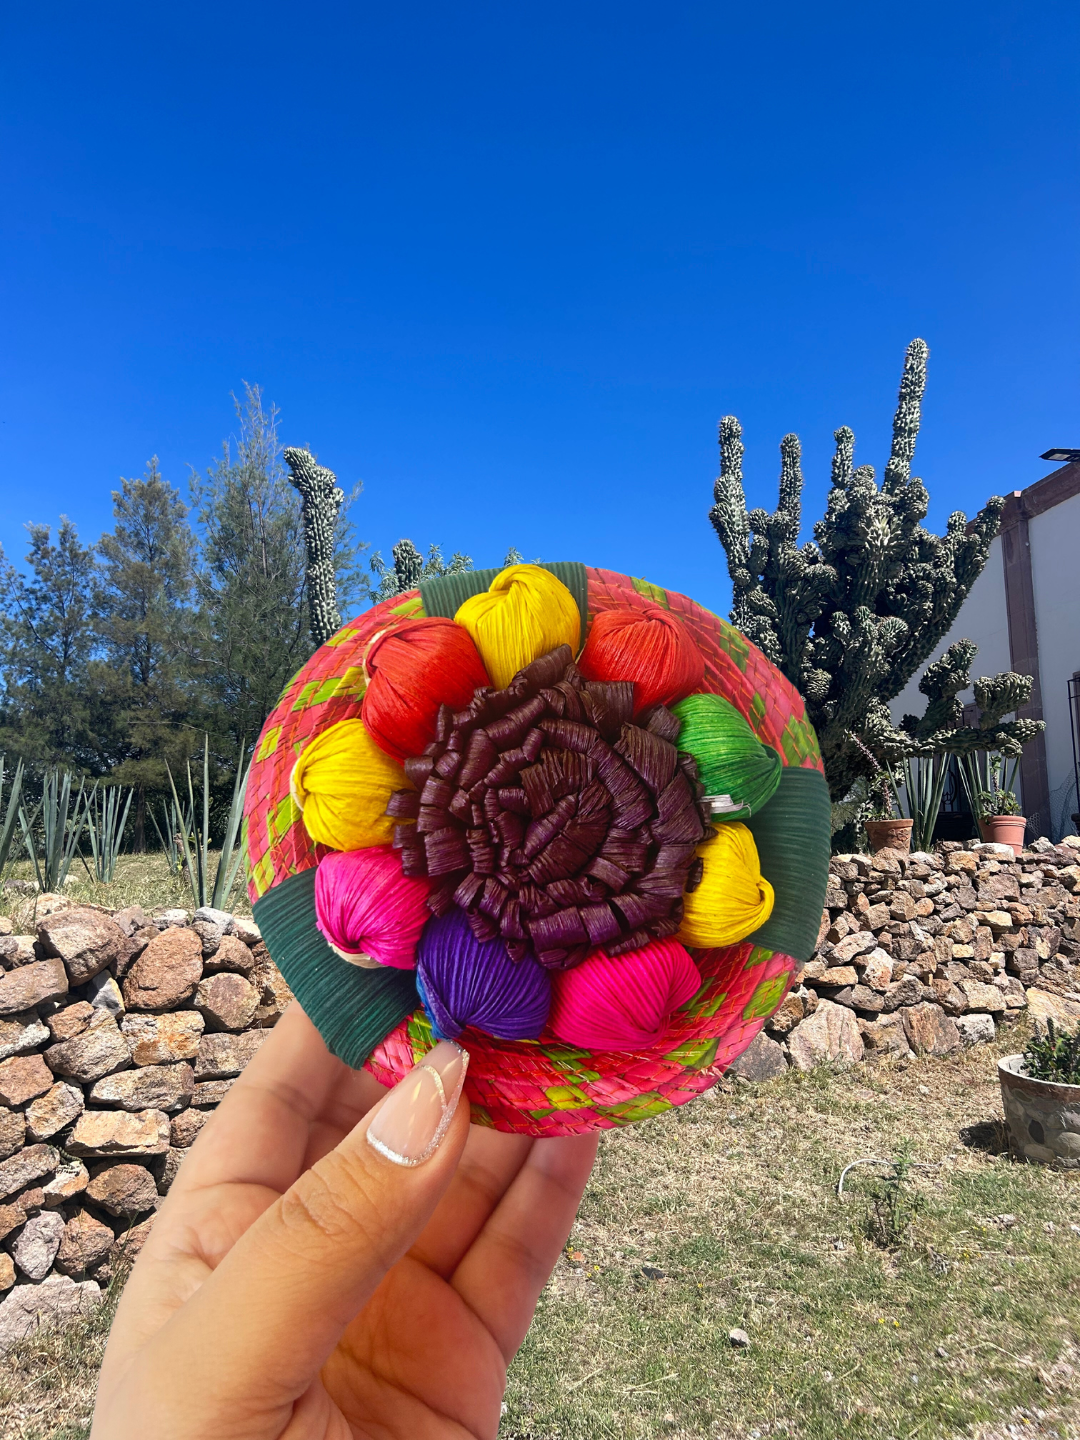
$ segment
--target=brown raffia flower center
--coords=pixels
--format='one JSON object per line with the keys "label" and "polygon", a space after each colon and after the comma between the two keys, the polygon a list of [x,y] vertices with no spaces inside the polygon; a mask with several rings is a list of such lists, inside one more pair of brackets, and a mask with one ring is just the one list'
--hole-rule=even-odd
{"label": "brown raffia flower center", "polygon": [[597,947],[614,956],[676,932],[682,918],[682,894],[701,878],[695,848],[710,832],[693,759],[676,751],[679,721],[661,705],[632,722],[633,686],[627,682],[586,682],[565,644],[522,670],[504,691],[480,690],[463,712],[441,707],[436,740],[404,766],[417,791],[396,792],[387,812],[402,821],[395,834],[405,875],[426,875],[437,881],[427,903],[437,915],[460,905],[479,940],[502,936],[515,960],[532,951],[545,966],[568,969]]}

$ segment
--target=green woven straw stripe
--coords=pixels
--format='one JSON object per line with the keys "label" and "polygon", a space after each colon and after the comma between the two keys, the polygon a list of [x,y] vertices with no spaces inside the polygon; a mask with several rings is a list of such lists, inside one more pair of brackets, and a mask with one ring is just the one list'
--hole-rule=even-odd
{"label": "green woven straw stripe", "polygon": [[734,803],[741,803],[742,808],[729,814],[716,814],[713,819],[718,822],[729,819],[742,820],[758,814],[775,793],[780,782],[783,763],[775,750],[759,741],[743,715],[722,696],[698,693],[671,707],[681,724],[677,748],[692,755],[697,763],[698,775],[708,796],[729,795]]}
{"label": "green woven straw stripe", "polygon": [[[425,615],[453,618],[464,601],[488,589],[495,578],[506,567],[497,567],[448,575],[420,583],[420,589]],[[578,606],[581,617],[581,644],[585,641],[588,619],[588,588],[585,567],[579,562],[553,562],[541,564],[543,568],[555,575],[570,591]]]}
{"label": "green woven straw stripe", "polygon": [[386,967],[367,969],[349,964],[332,950],[317,927],[314,895],[315,867],[285,879],[254,903],[254,916],[271,956],[332,1053],[354,1068],[360,1068],[373,1050],[419,1003],[412,972]]}
{"label": "green woven straw stripe", "polygon": [[421,583],[420,590],[425,616],[439,616],[452,619],[465,600],[488,589],[493,579],[500,573],[499,569],[487,568],[438,577]]}
{"label": "green woven straw stripe", "polygon": [[775,904],[769,920],[748,938],[753,943],[805,961],[812,957],[825,897],[831,848],[831,804],[827,782],[819,770],[785,766],[776,795],[763,811],[746,822],[757,846],[762,872],[775,889]]}

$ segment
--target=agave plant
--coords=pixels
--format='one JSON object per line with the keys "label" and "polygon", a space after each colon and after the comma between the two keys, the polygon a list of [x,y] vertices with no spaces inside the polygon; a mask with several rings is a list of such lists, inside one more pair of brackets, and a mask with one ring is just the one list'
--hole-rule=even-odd
{"label": "agave plant", "polygon": [[899,768],[903,786],[902,800],[893,776],[894,795],[903,815],[913,820],[912,845],[916,851],[929,851],[940,810],[951,759],[950,754],[935,754],[930,756],[905,757]]}
{"label": "agave plant", "polygon": [[5,807],[4,800],[4,790],[6,778],[5,767],[5,755],[0,754],[0,807],[3,816],[0,822],[0,875],[7,865],[19,812],[24,773],[23,760],[18,760],[12,779]]}
{"label": "agave plant", "polygon": [[209,874],[210,807],[209,747],[208,736],[204,736],[202,779],[201,827],[194,819],[196,813],[195,788],[190,759],[186,763],[187,809],[183,806],[170,768],[169,773],[173,816],[181,818],[190,817],[190,824],[181,824],[177,833],[182,864],[196,909],[205,906],[224,908],[236,882],[242,856],[239,841],[250,761],[244,763],[244,741],[240,744],[233,790],[218,865],[211,885]]}
{"label": "agave plant", "polygon": [[25,806],[19,805],[18,818],[26,847],[34,867],[39,888],[43,893],[58,890],[65,882],[72,862],[79,853],[79,842],[88,817],[89,802],[82,779],[72,804],[72,774],[68,771],[55,768],[46,770],[43,777],[41,799],[32,815],[28,815]]}
{"label": "agave plant", "polygon": [[172,798],[163,807],[163,819],[160,825],[154,809],[150,808],[150,816],[163,850],[167,857],[171,874],[178,876],[184,873],[184,842],[185,836],[189,845],[193,843],[193,819],[190,812],[179,808]]}
{"label": "agave plant", "polygon": [[122,787],[112,786],[100,787],[96,784],[90,795],[87,807],[87,825],[94,866],[95,879],[103,883],[109,883],[114,879],[115,868],[134,792],[129,788],[125,799]]}

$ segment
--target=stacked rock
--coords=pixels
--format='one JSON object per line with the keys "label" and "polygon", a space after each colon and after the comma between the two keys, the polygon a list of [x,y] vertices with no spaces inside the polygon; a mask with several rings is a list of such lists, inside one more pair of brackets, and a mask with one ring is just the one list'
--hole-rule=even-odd
{"label": "stacked rock", "polygon": [[939,853],[882,851],[877,854],[833,856],[816,954],[803,968],[801,979],[749,1050],[732,1067],[747,1078],[764,1078],[790,1065],[803,1070],[828,1061],[905,1057],[913,1052],[940,1054],[995,1039],[998,1028],[1027,1011],[1038,1021],[1050,1016],[1065,1029],[1080,1026],[1080,837],[1070,835],[1059,846],[1040,838],[1018,858],[1009,846],[944,842]]}
{"label": "stacked rock", "polygon": [[43,1314],[65,1313],[96,1303],[122,1256],[138,1253],[155,1212],[201,1126],[258,1048],[292,997],[251,920],[213,909],[146,912],[138,905],[113,912],[44,895],[32,909],[35,934],[15,934],[12,920],[0,918],[0,1290],[0,1349],[32,1328]]}

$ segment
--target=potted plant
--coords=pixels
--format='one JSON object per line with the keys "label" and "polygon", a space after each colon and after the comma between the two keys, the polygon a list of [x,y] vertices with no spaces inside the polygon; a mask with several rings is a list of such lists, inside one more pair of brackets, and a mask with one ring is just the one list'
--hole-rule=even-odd
{"label": "potted plant", "polygon": [[885,848],[909,851],[913,821],[900,815],[899,811],[896,778],[888,767],[882,764],[857,735],[849,732],[850,737],[872,768],[861,782],[865,787],[865,797],[860,810],[870,852],[875,853]]}
{"label": "potted plant", "polygon": [[1048,1018],[1045,1032],[1038,1029],[1023,1052],[1001,1058],[998,1069],[1007,1124],[1016,1152],[1026,1160],[1071,1169],[1080,1168],[1080,1028],[1071,1033],[1058,1030],[1052,1018]]}
{"label": "potted plant", "polygon": [[896,805],[895,792],[888,772],[883,770],[875,778],[880,784],[875,783],[869,798],[869,814],[864,823],[871,852],[876,853],[884,848],[909,851],[913,821],[898,814]]}
{"label": "potted plant", "polygon": [[1022,814],[1014,789],[1020,757],[1012,757],[1010,766],[1001,753],[978,752],[964,756],[961,771],[971,808],[978,822],[983,841],[1008,844],[1018,856],[1022,852],[1027,821]]}

